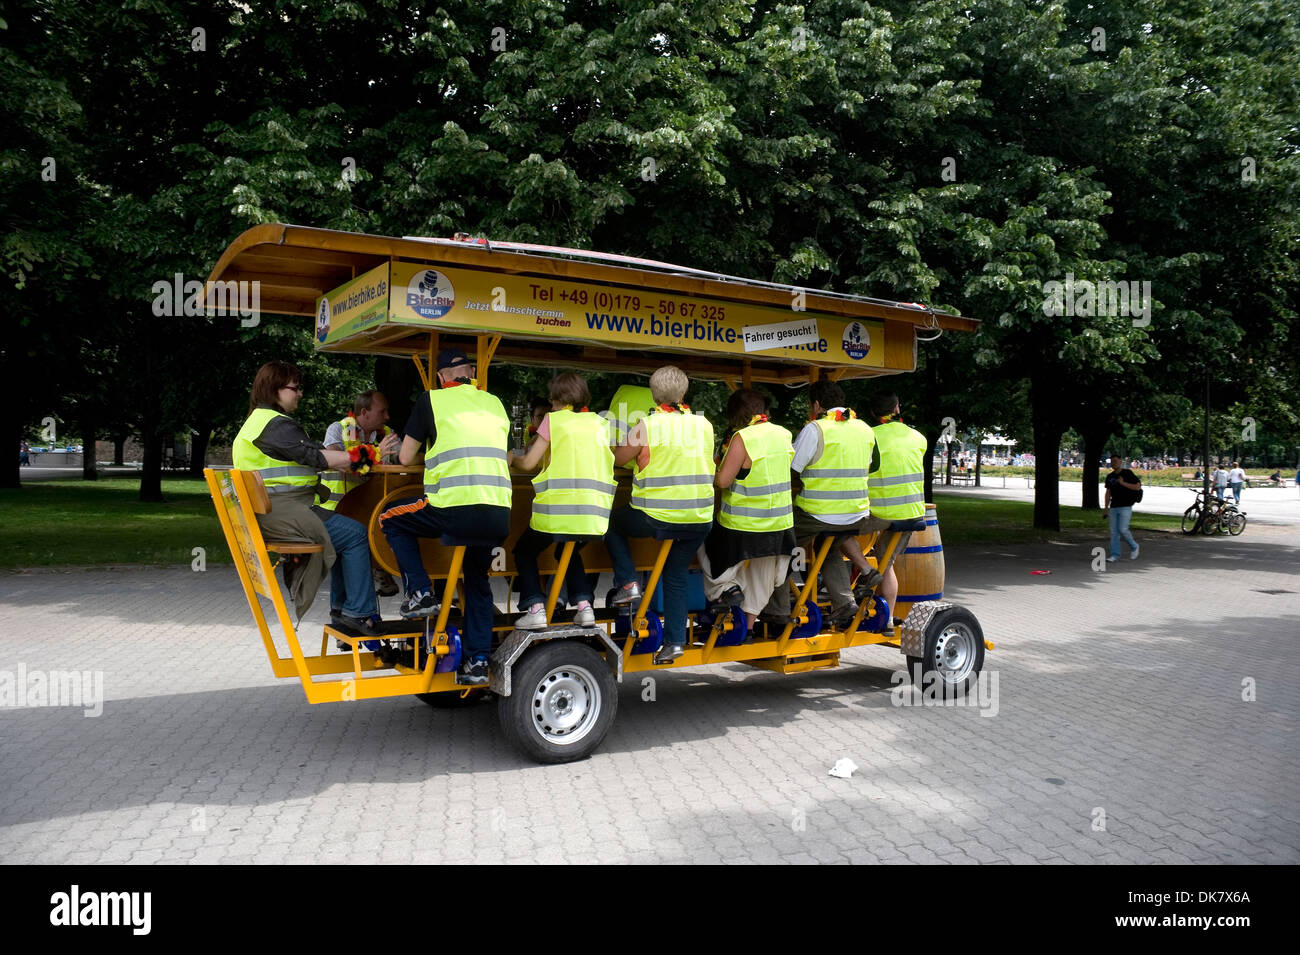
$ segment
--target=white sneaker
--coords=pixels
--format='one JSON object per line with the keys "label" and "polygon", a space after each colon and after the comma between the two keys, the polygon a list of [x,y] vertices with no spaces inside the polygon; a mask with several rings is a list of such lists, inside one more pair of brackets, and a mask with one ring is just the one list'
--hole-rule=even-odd
{"label": "white sneaker", "polygon": [[594,610],[591,606],[576,610],[573,622],[575,626],[584,627],[591,627],[595,625],[595,619]]}
{"label": "white sneaker", "polygon": [[1140,545],[1135,544],[1132,549],[1130,555],[1130,560],[1135,560],[1139,557]]}
{"label": "white sneaker", "polygon": [[515,625],[516,629],[531,630],[544,629],[547,625],[545,609],[534,612],[527,612],[517,619]]}
{"label": "white sneaker", "polygon": [[1107,562],[1115,562],[1118,560],[1118,556],[1111,555],[1107,557]]}

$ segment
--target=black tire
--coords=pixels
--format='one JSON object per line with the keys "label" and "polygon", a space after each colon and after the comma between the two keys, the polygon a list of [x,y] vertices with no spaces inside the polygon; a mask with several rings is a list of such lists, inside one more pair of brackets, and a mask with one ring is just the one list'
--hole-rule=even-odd
{"label": "black tire", "polygon": [[434,709],[461,709],[476,705],[483,702],[493,695],[487,690],[472,690],[466,695],[462,696],[460,691],[449,691],[433,693],[414,694],[419,700]]}
{"label": "black tire", "polygon": [[1199,529],[1201,513],[1199,508],[1194,505],[1186,510],[1183,514],[1181,528],[1183,533],[1188,535],[1195,534]]}
{"label": "black tire", "polygon": [[1233,536],[1238,536],[1245,531],[1247,522],[1247,518],[1245,514],[1241,512],[1236,512],[1231,515],[1228,525],[1228,532]]}
{"label": "black tire", "polygon": [[554,640],[532,647],[513,668],[511,678],[512,694],[500,700],[498,711],[502,730],[513,746],[525,755],[541,763],[565,763],[586,758],[600,745],[613,722],[617,711],[617,689],[615,679],[603,657],[588,645],[569,640]]}
{"label": "black tire", "polygon": [[924,689],[926,682],[938,679],[944,698],[961,697],[975,683],[984,661],[985,646],[982,628],[973,614],[963,607],[949,607],[934,614],[927,625],[924,636],[924,657],[908,657],[908,669],[913,682]]}

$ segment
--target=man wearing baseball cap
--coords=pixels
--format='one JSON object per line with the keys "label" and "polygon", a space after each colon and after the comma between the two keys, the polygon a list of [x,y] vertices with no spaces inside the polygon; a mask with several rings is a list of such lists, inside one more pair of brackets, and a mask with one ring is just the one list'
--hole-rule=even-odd
{"label": "man wearing baseball cap", "polygon": [[380,523],[401,570],[406,595],[399,612],[407,619],[436,615],[440,609],[431,592],[431,583],[420,556],[420,538],[448,535],[482,542],[466,548],[463,572],[466,601],[464,653],[457,681],[474,686],[488,683],[494,606],[489,576],[492,549],[509,535],[512,487],[506,459],[511,422],[499,399],[474,385],[475,365],[461,349],[443,349],[437,360],[437,389],[428,392],[426,400],[418,400],[406,425],[399,461],[407,466],[423,459],[425,496],[396,502],[380,515]]}

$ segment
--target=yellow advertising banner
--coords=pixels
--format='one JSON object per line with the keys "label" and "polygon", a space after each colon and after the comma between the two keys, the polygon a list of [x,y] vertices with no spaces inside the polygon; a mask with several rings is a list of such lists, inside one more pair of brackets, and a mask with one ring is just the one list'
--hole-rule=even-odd
{"label": "yellow advertising banner", "polygon": [[251,582],[257,592],[268,599],[272,599],[272,586],[265,578],[249,528],[239,504],[231,473],[227,471],[219,471],[216,476],[221,488],[222,498],[233,535],[238,545],[239,553],[231,556],[243,563],[247,571]]}
{"label": "yellow advertising banner", "polygon": [[676,348],[753,357],[787,357],[794,361],[885,368],[884,322],[846,319],[803,311],[801,301],[792,298],[791,309],[700,299],[669,292],[628,290],[599,284],[507,275],[394,261],[392,265],[389,322],[434,328],[473,330],[647,349]]}
{"label": "yellow advertising banner", "polygon": [[380,324],[387,320],[389,309],[389,263],[385,262],[317,299],[315,337],[317,342],[323,344],[335,342],[373,325]]}

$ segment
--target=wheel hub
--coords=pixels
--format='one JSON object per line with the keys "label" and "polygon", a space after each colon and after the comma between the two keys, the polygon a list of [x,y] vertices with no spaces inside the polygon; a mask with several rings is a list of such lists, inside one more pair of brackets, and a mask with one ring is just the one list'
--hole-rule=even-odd
{"label": "wheel hub", "polygon": [[976,648],[974,634],[962,624],[954,624],[947,627],[937,638],[935,647],[936,667],[945,682],[956,683],[963,681],[969,674],[974,662]]}
{"label": "wheel hub", "polygon": [[595,724],[600,707],[600,691],[592,675],[580,667],[561,667],[548,672],[537,685],[532,697],[533,725],[541,737],[551,743],[564,744],[575,743],[584,737]]}

